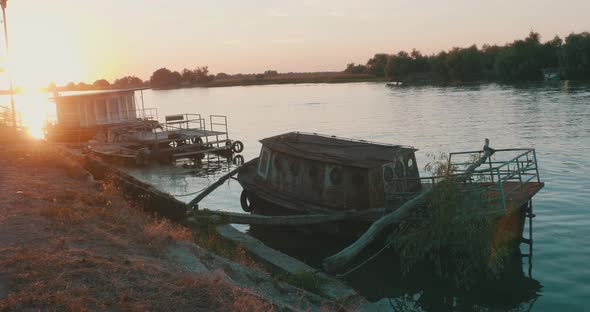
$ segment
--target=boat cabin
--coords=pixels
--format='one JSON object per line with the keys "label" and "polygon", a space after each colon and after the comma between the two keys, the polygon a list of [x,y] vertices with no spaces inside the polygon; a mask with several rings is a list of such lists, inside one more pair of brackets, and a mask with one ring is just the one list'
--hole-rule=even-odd
{"label": "boat cabin", "polygon": [[415,156],[416,149],[404,146],[374,143],[361,140],[354,140],[308,133],[292,132],[260,140],[262,147],[258,162],[256,181],[270,189],[297,199],[334,210],[367,209],[395,205],[393,193],[413,192],[421,188]]}
{"label": "boat cabin", "polygon": [[[150,115],[155,109],[148,109],[138,108],[135,92],[146,88],[141,88],[137,89],[110,90],[90,92],[84,92],[61,95],[57,94],[54,98],[57,118],[55,124],[48,128],[48,138],[59,141],[82,141],[90,139],[96,134],[99,129],[105,129],[119,125],[139,122],[158,117]],[[139,104],[143,107],[143,101]]]}
{"label": "boat cabin", "polygon": [[57,117],[57,124],[65,128],[80,128],[97,126],[101,125],[116,124],[136,120],[139,114],[136,103],[135,94],[136,89],[126,89],[124,90],[110,90],[106,91],[90,92],[68,95],[59,95],[55,97]]}

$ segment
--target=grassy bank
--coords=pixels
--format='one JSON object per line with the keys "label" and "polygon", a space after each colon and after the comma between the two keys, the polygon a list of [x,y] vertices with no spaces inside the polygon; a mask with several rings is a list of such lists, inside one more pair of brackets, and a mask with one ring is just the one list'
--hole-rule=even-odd
{"label": "grassy bank", "polygon": [[275,77],[255,79],[230,79],[216,80],[198,86],[207,87],[218,87],[241,86],[262,85],[285,84],[300,84],[323,83],[342,83],[365,82],[376,82],[387,81],[383,78],[381,78],[370,75],[361,74],[357,75],[341,73],[335,73],[328,75],[321,75],[317,74],[311,75],[299,75],[287,76],[289,75]]}
{"label": "grassy bank", "polygon": [[218,256],[193,244],[195,233],[180,225],[149,216],[122,197],[121,191],[108,182],[96,182],[84,169],[52,147],[37,141],[27,141],[17,144],[0,144],[0,186],[4,190],[0,199],[0,311],[26,310],[63,311],[113,310],[149,311],[256,311],[300,309],[318,310],[331,305],[313,294],[276,280],[250,263],[238,249],[230,254],[245,265]]}

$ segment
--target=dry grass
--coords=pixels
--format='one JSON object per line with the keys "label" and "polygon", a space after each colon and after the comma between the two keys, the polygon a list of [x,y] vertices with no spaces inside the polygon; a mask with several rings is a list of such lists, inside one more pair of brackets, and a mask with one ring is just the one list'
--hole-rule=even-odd
{"label": "dry grass", "polygon": [[244,266],[246,266],[261,272],[267,272],[267,270],[248,255],[247,251],[241,246],[226,240],[222,240],[220,236],[215,229],[215,224],[208,224],[204,223],[197,227],[193,225],[191,228],[193,231],[193,240],[196,244],[221,256],[225,258],[230,259]]}
{"label": "dry grass", "polygon": [[[95,310],[152,311],[225,311],[229,310],[250,311],[270,311],[272,306],[250,292],[230,285],[221,274],[211,276],[188,273],[182,268],[162,257],[162,250],[177,241],[191,240],[192,233],[186,228],[163,219],[148,217],[121,196],[120,190],[110,184],[99,184],[90,181],[85,171],[76,163],[45,146],[29,145],[9,152],[0,150],[0,185],[6,193],[0,200],[11,205],[9,213],[0,209],[0,229],[16,235],[12,242],[0,234],[0,283],[8,280],[10,292],[5,298],[0,292],[0,311],[90,311]],[[20,224],[39,224],[24,229]],[[34,179],[22,172],[31,173]]]}
{"label": "dry grass", "polygon": [[149,239],[154,240],[163,240],[186,241],[192,241],[192,234],[190,230],[186,228],[173,223],[165,219],[150,218],[144,227],[144,233]]}
{"label": "dry grass", "polygon": [[1,251],[3,255],[0,265],[1,271],[12,273],[15,278],[11,286],[15,290],[0,302],[0,310],[86,311],[97,310],[110,310],[143,311],[147,310],[172,311],[192,310],[197,311],[271,311],[272,306],[249,292],[232,286],[225,281],[222,274],[210,275],[185,275],[156,261],[140,258],[126,258],[110,255],[98,255],[87,250],[44,250],[14,249]]}

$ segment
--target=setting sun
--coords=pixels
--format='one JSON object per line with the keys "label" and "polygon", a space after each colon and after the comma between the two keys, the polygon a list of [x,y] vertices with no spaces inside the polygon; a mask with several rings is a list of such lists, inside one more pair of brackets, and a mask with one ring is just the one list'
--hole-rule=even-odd
{"label": "setting sun", "polygon": [[125,60],[125,56],[117,53],[126,50],[116,32],[111,28],[107,22],[92,14],[88,15],[70,14],[63,10],[63,6],[54,1],[34,2],[34,10],[32,3],[24,1],[11,1],[9,5],[10,12],[23,11],[27,14],[8,14],[8,26],[10,45],[10,66],[15,85],[21,86],[27,90],[33,90],[45,87],[52,81],[61,85],[69,82],[90,81],[101,78],[112,79],[121,72],[120,64]]}

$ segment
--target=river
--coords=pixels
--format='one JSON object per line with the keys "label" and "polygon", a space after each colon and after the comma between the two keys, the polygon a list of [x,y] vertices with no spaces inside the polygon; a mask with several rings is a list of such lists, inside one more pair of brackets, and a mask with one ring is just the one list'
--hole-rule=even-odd
{"label": "river", "polygon": [[[205,115],[216,114],[228,116],[230,137],[245,142],[245,160],[258,156],[260,146],[258,139],[290,131],[306,131],[417,147],[417,162],[421,168],[429,160],[426,155],[481,148],[486,137],[494,148],[533,147],[537,150],[541,178],[547,185],[534,199],[534,256],[532,260],[532,279],[543,287],[537,292],[538,298],[503,307],[507,294],[489,294],[487,300],[481,299],[482,312],[487,308],[544,311],[583,311],[590,302],[590,180],[590,85],[564,82],[515,85],[488,84],[463,87],[388,87],[382,83],[276,85],[203,89],[199,88],[144,92],[145,107],[157,107],[159,116],[185,112]],[[210,161],[201,169],[177,167],[134,170],[133,174],[184,200],[190,200],[191,196],[180,196],[198,191],[229,170],[229,164]],[[236,181],[230,180],[200,203],[203,208],[241,211],[239,200],[241,188]],[[402,295],[406,288],[396,285],[381,285],[388,282],[379,279],[379,273],[375,271],[375,288],[395,288],[400,297],[410,303],[417,297],[424,296],[431,285],[424,285]],[[528,272],[528,261],[523,261],[522,271]],[[379,299],[380,295],[370,292],[369,297]],[[391,296],[391,292],[384,291],[382,296]]]}

